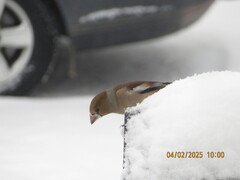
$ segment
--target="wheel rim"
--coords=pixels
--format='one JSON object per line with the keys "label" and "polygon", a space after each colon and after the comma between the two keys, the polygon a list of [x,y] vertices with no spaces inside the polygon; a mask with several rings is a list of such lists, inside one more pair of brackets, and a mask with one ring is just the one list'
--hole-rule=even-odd
{"label": "wheel rim", "polygon": [[33,29],[30,20],[24,10],[14,1],[10,0],[6,0],[4,9],[0,18],[0,89],[1,91],[7,88],[14,86],[16,83],[16,81],[19,81],[23,72],[29,70],[25,70],[27,65],[30,60],[32,54],[34,43],[34,38]]}

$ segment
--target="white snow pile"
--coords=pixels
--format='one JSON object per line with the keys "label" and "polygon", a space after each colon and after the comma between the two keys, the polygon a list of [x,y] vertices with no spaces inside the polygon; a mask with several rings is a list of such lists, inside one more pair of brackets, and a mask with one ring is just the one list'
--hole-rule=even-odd
{"label": "white snow pile", "polygon": [[[125,155],[126,159],[125,168],[123,172],[123,178],[127,180],[197,180],[204,179],[213,180],[217,179],[240,178],[240,73],[234,72],[211,72],[191,77],[177,81],[151,96],[137,106],[130,109],[131,113],[142,111],[130,118],[127,124],[128,131],[126,137],[127,146]],[[208,157],[208,152],[215,152],[212,159]],[[175,159],[175,152],[182,152],[177,154]],[[167,158],[170,153],[173,157]],[[201,151],[203,157],[201,158]]]}

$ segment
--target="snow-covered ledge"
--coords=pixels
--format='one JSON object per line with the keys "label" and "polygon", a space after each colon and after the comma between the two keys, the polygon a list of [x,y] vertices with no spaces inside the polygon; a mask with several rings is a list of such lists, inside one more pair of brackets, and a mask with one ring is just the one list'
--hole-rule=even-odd
{"label": "snow-covered ledge", "polygon": [[224,179],[240,179],[240,73],[234,72],[211,72],[191,77],[177,81],[149,97],[136,107],[129,109],[130,113],[141,111],[137,115],[131,116],[127,124],[127,132],[125,138],[126,143],[125,160],[123,175],[123,179],[128,180],[196,180],[205,179],[209,180]]}

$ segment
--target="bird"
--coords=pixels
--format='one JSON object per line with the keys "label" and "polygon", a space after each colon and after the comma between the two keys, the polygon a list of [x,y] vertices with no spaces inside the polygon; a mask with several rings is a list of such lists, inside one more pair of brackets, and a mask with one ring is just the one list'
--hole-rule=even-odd
{"label": "bird", "polygon": [[166,82],[144,81],[135,81],[133,82],[129,82],[120,84],[100,93],[95,96],[91,101],[89,110],[90,112],[90,123],[92,124],[97,120],[102,117],[111,113],[113,113],[124,114],[126,109],[130,107],[136,106],[139,102],[140,103],[146,98],[151,95],[170,84],[172,83],[170,82]]}

